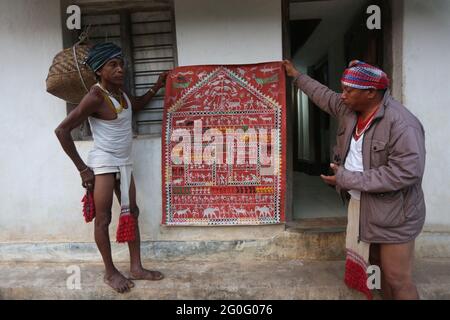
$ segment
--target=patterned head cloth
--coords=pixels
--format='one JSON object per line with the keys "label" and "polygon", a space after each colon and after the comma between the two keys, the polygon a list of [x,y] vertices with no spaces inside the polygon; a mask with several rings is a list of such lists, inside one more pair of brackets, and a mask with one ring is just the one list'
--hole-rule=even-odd
{"label": "patterned head cloth", "polygon": [[389,86],[389,79],[384,71],[378,68],[358,60],[354,60],[349,63],[349,66],[344,72],[341,79],[341,83],[346,86],[359,89],[376,89],[380,90],[385,89]]}
{"label": "patterned head cloth", "polygon": [[114,44],[110,42],[108,43],[104,43],[98,44],[91,48],[89,52],[88,56],[86,60],[86,64],[95,72],[99,70],[105,63],[114,58],[118,58],[122,59],[122,52],[121,48]]}

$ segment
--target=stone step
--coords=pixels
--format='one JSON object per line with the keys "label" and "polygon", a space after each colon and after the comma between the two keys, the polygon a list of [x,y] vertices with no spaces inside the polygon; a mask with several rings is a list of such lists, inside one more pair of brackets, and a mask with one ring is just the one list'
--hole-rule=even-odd
{"label": "stone step", "polygon": [[[262,239],[220,240],[178,241],[170,240],[142,241],[141,246],[142,256],[153,261],[201,260],[208,261],[249,260],[259,259],[268,260],[343,260],[345,256],[345,233],[342,226],[324,227],[314,223],[298,225],[288,225],[286,230],[274,236]],[[101,262],[101,257],[94,242],[86,243],[0,243],[0,261],[5,262],[64,262],[70,261],[79,262]],[[415,254],[418,259],[432,259],[437,258],[450,259],[450,233],[444,232],[424,232],[417,238]],[[128,245],[112,243],[112,250],[114,261],[121,262],[127,262],[129,258]]]}
{"label": "stone step", "polygon": [[[364,299],[363,295],[347,288],[343,282],[344,261],[322,261],[300,260],[266,261],[260,260],[245,261],[233,260],[221,261],[182,260],[169,262],[153,261],[146,261],[144,266],[162,271],[166,277],[160,281],[135,281],[136,287],[126,294],[118,294],[102,282],[103,266],[97,263],[30,263],[20,262],[0,263],[0,299],[196,299],[249,299],[254,300],[277,299]],[[416,261],[415,279],[422,299],[450,299],[450,259],[428,259]],[[80,269],[80,289],[68,287],[68,278],[74,275],[73,270]],[[126,274],[128,264],[118,263],[117,267]],[[69,285],[76,283],[69,280]]]}
{"label": "stone step", "polygon": [[[224,240],[174,241],[142,241],[141,246],[142,256],[152,260],[162,261],[186,259],[191,260],[204,260],[219,261],[233,259],[239,260],[268,259],[274,260],[286,259],[290,260],[295,259],[330,260],[344,259],[345,255],[345,233],[340,229],[321,229],[316,226],[300,229],[294,226],[272,237],[260,239]],[[0,261],[43,262],[64,262],[68,261],[89,262],[101,262],[101,257],[94,242],[88,243],[8,243],[0,244]],[[112,242],[112,250],[114,261],[123,262],[128,261],[128,249],[127,245]]]}

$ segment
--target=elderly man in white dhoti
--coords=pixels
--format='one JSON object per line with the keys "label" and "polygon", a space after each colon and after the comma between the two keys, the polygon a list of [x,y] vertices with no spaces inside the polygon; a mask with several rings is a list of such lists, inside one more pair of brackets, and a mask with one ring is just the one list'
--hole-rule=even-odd
{"label": "elderly man in white dhoti", "polygon": [[[103,43],[93,47],[90,51],[86,62],[97,75],[99,82],[93,86],[80,103],[57,128],[55,132],[65,152],[71,159],[80,173],[83,185],[93,197],[93,204],[95,208],[95,240],[103,259],[105,270],[104,281],[119,293],[128,292],[135,285],[131,280],[159,280],[164,277],[160,272],[147,270],[141,265],[140,244],[140,236],[138,222],[139,209],[136,204],[136,190],[132,173],[132,112],[141,110],[155,95],[164,84],[167,73],[162,73],[153,87],[144,95],[140,97],[134,97],[125,93],[122,88],[124,83],[124,64],[121,48],[111,43]],[[128,242],[130,257],[130,278],[126,277],[113,265],[108,227],[111,221],[111,212],[114,190],[122,207],[117,236],[117,242]],[[94,145],[85,163],[79,155],[70,133],[75,128],[82,124],[87,118],[90,124]]]}

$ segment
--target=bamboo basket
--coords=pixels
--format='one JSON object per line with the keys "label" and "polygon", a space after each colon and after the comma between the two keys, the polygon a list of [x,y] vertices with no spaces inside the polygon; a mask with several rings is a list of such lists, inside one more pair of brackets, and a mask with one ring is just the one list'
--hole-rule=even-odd
{"label": "bamboo basket", "polygon": [[90,48],[88,45],[80,44],[75,44],[73,47],[65,49],[57,54],[54,58],[46,80],[46,86],[47,92],[72,104],[79,104],[82,99],[89,91],[90,87],[97,82],[94,72],[84,63],[88,54]]}

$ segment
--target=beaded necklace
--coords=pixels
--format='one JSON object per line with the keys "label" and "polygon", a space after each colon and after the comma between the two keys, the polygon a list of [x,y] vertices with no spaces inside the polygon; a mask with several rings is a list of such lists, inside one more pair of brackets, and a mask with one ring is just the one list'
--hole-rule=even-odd
{"label": "beaded necklace", "polygon": [[[122,112],[125,109],[126,103],[125,99],[124,99],[122,90],[119,91],[121,92],[117,95],[110,92],[104,88],[102,87],[100,83],[97,83],[98,87],[104,92],[104,95],[110,106],[115,113],[118,114]],[[111,99],[112,98],[113,98],[119,103],[119,107],[117,109],[116,107]]]}

